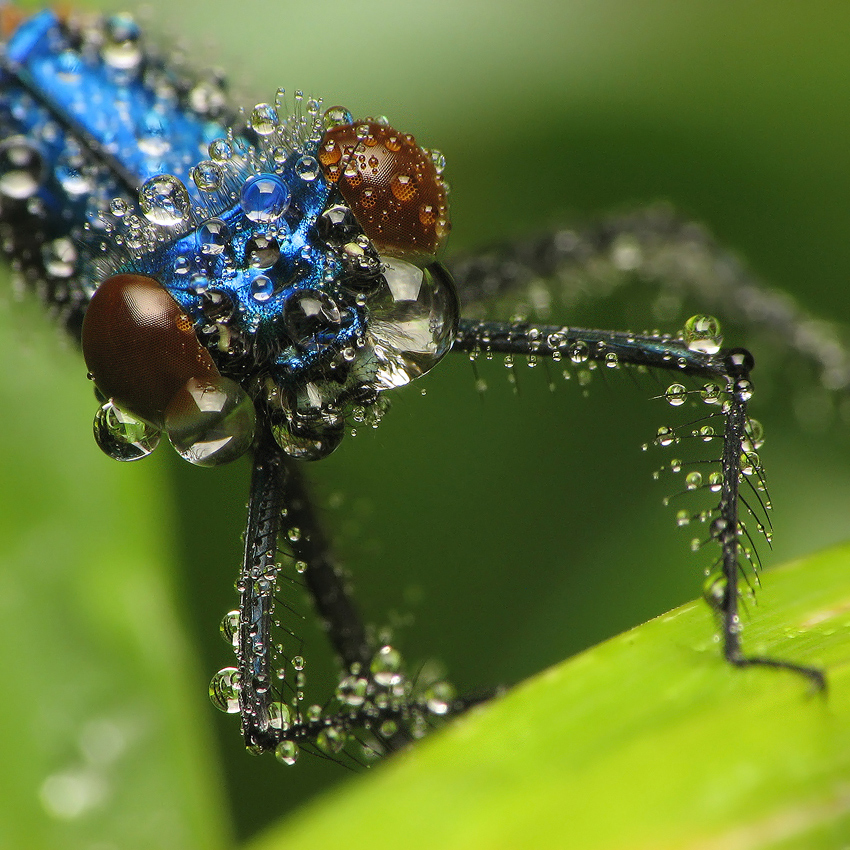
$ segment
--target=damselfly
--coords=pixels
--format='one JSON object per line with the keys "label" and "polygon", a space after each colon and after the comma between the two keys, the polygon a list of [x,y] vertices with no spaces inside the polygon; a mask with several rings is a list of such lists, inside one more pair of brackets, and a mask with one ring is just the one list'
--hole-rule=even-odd
{"label": "damselfly", "polygon": [[[562,353],[578,364],[592,359],[594,355],[594,351],[585,352],[579,344],[582,343],[594,342],[594,339],[573,339],[565,338],[563,342],[565,346]],[[622,362],[624,358],[621,351],[618,360]],[[612,353],[611,351],[605,351],[606,355]],[[546,350],[539,353],[546,354]],[[560,346],[560,341],[556,344]],[[293,543],[298,542],[293,539]],[[677,395],[674,391],[673,396]],[[549,333],[547,336],[553,335]]]}

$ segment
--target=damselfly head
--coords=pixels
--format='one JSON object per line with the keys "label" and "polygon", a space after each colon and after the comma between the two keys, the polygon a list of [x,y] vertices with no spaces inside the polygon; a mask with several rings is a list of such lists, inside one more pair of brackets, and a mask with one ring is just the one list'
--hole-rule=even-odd
{"label": "damselfly head", "polygon": [[[306,119],[298,112],[282,120],[275,105],[257,104],[244,128],[232,128],[209,144],[209,158],[191,167],[189,183],[172,174],[157,174],[142,185],[134,212],[113,201],[111,232],[117,234],[113,265],[99,264],[109,274],[92,298],[83,333],[84,352],[91,376],[103,396],[110,411],[120,410],[122,418],[164,431],[185,458],[201,465],[223,464],[245,452],[253,444],[254,412],[271,430],[284,453],[303,459],[323,458],[339,445],[348,419],[377,406],[382,391],[407,384],[433,367],[451,347],[458,321],[458,303],[452,278],[436,258],[450,230],[441,155],[421,149],[412,137],[377,121],[353,122],[349,113],[338,107]],[[111,456],[130,460],[145,453],[126,452],[120,429],[99,443]],[[139,435],[136,423],[127,439]]]}

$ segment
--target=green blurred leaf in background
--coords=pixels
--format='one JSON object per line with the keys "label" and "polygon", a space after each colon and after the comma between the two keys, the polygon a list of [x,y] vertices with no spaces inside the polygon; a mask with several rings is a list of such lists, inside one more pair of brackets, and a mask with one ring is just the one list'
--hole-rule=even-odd
{"label": "green blurred leaf in background", "polygon": [[[188,45],[187,62],[228,70],[240,104],[268,100],[281,84],[346,104],[356,115],[380,114],[448,157],[454,227],[450,250],[463,250],[663,199],[703,224],[759,277],[786,290],[817,315],[843,322],[850,314],[850,174],[846,141],[850,132],[850,7],[842,3],[611,0],[604,2],[443,0],[417,5],[380,0],[219,4],[154,2],[148,27]],[[215,471],[187,468],[162,451],[142,465],[120,466],[100,455],[89,434],[95,406],[81,360],[29,298],[20,301],[4,288],[5,414],[0,419],[4,487],[0,576],[10,678],[0,756],[10,792],[0,804],[0,847],[209,848],[247,838],[332,783],[361,783],[335,764],[302,759],[294,769],[245,755],[235,718],[216,715],[206,697],[206,681],[230,659],[217,631],[221,615],[232,607],[248,476],[246,464]],[[479,399],[469,361],[459,356],[397,396],[380,430],[348,439],[336,455],[310,468],[311,480],[369,622],[394,625],[397,643],[411,664],[437,657],[461,691],[515,682],[697,595],[706,563],[690,553],[651,474],[663,459],[639,450],[662,422],[642,390],[623,380],[596,383],[585,399],[573,382],[549,393],[544,369],[521,371],[516,395],[498,364],[480,364],[491,389]],[[824,397],[805,370],[760,383],[758,365],[753,413],[766,427],[765,462],[773,503],[777,562],[845,540],[850,512],[850,446],[840,400]],[[646,322],[632,300],[553,320],[621,327]],[[322,685],[321,633],[306,620],[311,685]],[[760,343],[737,332],[726,344],[749,344],[768,369]],[[744,645],[768,609],[753,608]],[[748,732],[731,725],[729,740]]]}

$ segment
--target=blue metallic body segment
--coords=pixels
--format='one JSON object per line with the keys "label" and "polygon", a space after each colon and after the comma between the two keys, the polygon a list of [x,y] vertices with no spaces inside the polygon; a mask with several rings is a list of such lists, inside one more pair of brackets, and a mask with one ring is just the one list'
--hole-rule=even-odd
{"label": "blue metallic body segment", "polygon": [[[222,126],[187,112],[176,99],[156,93],[144,79],[144,68],[135,25],[118,16],[106,20],[105,45],[73,45],[53,12],[42,12],[20,26],[7,45],[7,59],[21,87],[7,89],[4,80],[4,95],[9,98],[8,109],[20,124],[20,133],[39,140],[45,137],[44,108],[54,117],[60,116],[77,130],[77,142],[93,139],[117,160],[138,186],[151,176],[168,171],[187,183],[190,168],[205,156],[209,142],[225,133]],[[35,92],[43,105],[41,109],[28,108],[27,100]],[[66,156],[72,146],[66,132],[63,136]]]}
{"label": "blue metallic body segment", "polygon": [[[250,342],[267,375],[281,386],[303,383],[304,374],[327,363],[328,355],[354,345],[363,335],[363,316],[354,303],[343,307],[338,335],[320,350],[294,348],[282,328],[283,305],[294,290],[332,291],[341,274],[341,260],[318,241],[315,223],[328,204],[331,188],[320,170],[306,174],[296,166],[315,151],[317,140],[305,139],[284,157],[261,147],[261,139],[249,139],[196,112],[166,71],[153,78],[134,21],[121,15],[103,20],[100,42],[70,30],[49,10],[24,21],[9,39],[0,73],[0,120],[5,138],[19,136],[35,146],[45,173],[36,193],[44,214],[38,219],[46,240],[65,235],[81,246],[78,273],[84,303],[105,276],[129,270],[151,276],[170,292],[199,329],[209,322],[203,311],[205,293],[212,289],[230,299],[233,309],[228,331]],[[164,173],[178,179],[187,198],[187,216],[175,227],[156,227],[139,214],[137,192],[146,181]],[[288,193],[288,206],[259,214],[240,203],[241,189],[261,163]],[[200,235],[209,217],[223,221],[228,232],[219,253],[206,253]],[[279,255],[268,268],[252,260],[249,243],[257,237],[273,242]],[[215,169],[221,183],[212,190],[199,189],[191,174],[197,163]],[[205,160],[211,142],[218,139],[230,155],[216,163]],[[113,199],[125,202],[125,217],[110,214]]]}
{"label": "blue metallic body segment", "polygon": [[[331,187],[320,174],[308,182],[296,174],[294,166],[301,153],[292,153],[281,167],[279,176],[289,189],[291,199],[287,212],[269,224],[252,222],[239,203],[216,214],[215,220],[225,225],[227,237],[219,251],[205,252],[204,222],[161,250],[144,255],[133,262],[133,270],[156,277],[200,328],[207,320],[204,315],[204,294],[212,289],[229,297],[238,308],[232,322],[234,330],[250,335],[256,347],[269,355],[265,371],[280,385],[291,383],[293,376],[309,371],[327,359],[327,353],[318,349],[298,350],[290,344],[281,327],[284,303],[294,291],[319,291],[331,289],[342,272],[342,262],[318,241],[315,222],[327,205]],[[363,317],[352,300],[350,305],[340,305],[343,309],[341,326],[331,346],[335,351],[354,344],[364,334]],[[278,258],[268,267],[252,262],[249,242],[260,235],[273,245]]]}

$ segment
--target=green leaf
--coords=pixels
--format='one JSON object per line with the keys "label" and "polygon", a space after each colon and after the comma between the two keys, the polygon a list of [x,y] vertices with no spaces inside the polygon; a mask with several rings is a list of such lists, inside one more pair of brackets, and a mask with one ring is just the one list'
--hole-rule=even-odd
{"label": "green leaf", "polygon": [[0,310],[0,334],[5,352],[0,387],[5,406],[0,422],[0,476],[4,489],[0,519],[0,597],[7,696],[0,703],[0,766],[5,782],[0,801],[0,846],[50,850],[101,847],[213,850],[226,844],[230,833],[209,731],[205,681],[192,654],[174,605],[177,594],[169,518],[171,504],[161,464],[119,465],[93,449],[90,422],[96,407],[79,353],[47,323],[33,297],[12,304],[5,283],[6,302]]}
{"label": "green leaf", "polygon": [[795,675],[771,669],[734,669],[721,660],[705,604],[693,602],[610,640],[531,679],[487,707],[476,710],[406,754],[384,764],[345,791],[328,796],[251,844],[251,850],[344,846],[348,850],[379,846],[462,848],[698,848],[702,850],[773,848],[838,848],[850,838],[850,549],[844,546],[770,572],[745,634],[746,649],[823,666],[829,676],[828,694],[813,694],[810,685]]}

